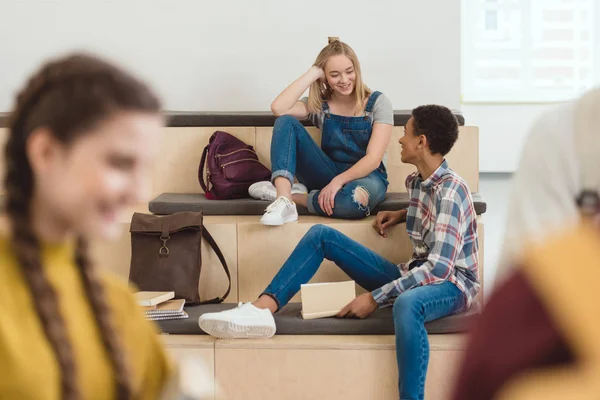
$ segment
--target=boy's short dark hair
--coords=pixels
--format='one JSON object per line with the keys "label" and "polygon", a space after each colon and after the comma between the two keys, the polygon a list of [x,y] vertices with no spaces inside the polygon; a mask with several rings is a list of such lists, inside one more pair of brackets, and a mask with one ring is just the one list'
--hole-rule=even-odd
{"label": "boy's short dark hair", "polygon": [[423,105],[412,110],[413,124],[415,135],[425,135],[428,141],[430,151],[435,154],[440,154],[444,156],[451,150],[458,137],[458,121],[451,111],[446,107],[438,105]]}

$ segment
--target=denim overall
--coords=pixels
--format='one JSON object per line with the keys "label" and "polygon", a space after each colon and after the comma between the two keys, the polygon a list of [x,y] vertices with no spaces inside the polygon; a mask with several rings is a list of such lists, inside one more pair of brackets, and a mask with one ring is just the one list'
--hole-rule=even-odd
{"label": "denim overall", "polygon": [[[326,214],[320,207],[318,201],[319,191],[329,184],[333,178],[349,169],[365,155],[372,132],[373,109],[375,102],[382,93],[374,91],[369,98],[363,116],[349,117],[332,114],[327,103],[323,103],[322,109],[324,116],[322,131],[322,148],[317,144],[298,120],[290,116],[283,116],[276,119],[271,147],[272,172],[272,181],[281,176],[288,178],[293,185],[295,175],[309,190],[308,209],[311,213],[325,216]],[[371,210],[384,200],[388,185],[386,169],[382,162],[378,168],[365,177],[347,183],[336,195],[332,218],[358,219],[370,216]],[[354,197],[357,188],[363,189],[368,195],[368,204],[364,205]]]}

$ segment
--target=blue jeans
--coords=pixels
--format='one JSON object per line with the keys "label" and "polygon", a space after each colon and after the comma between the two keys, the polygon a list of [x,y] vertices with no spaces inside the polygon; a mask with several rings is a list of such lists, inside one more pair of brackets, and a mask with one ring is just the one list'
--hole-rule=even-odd
{"label": "blue jeans", "polygon": [[[364,289],[371,291],[401,277],[397,265],[387,260],[376,253],[332,228],[321,225],[314,225],[302,239],[264,292],[275,300],[280,308],[286,305],[289,301],[300,289],[300,285],[306,283],[314,276],[324,259],[331,260]],[[393,313],[396,337],[396,347],[399,377],[399,391],[401,399],[423,399],[426,373],[429,359],[429,345],[424,323],[462,311],[465,307],[465,298],[458,288],[449,281],[441,284],[418,287],[405,292],[395,299]]]}
{"label": "blue jeans", "polygon": [[[302,124],[292,116],[282,116],[277,119],[274,128],[271,146],[272,176],[272,182],[278,177],[286,177],[293,185],[295,175],[300,182],[307,186],[310,192],[307,201],[307,208],[313,214],[327,216],[318,203],[319,191],[329,184],[333,178],[350,168],[352,164],[334,162],[319,146],[312,138]],[[370,215],[371,211],[385,199],[388,184],[386,172],[380,167],[365,177],[348,183],[336,194],[332,218],[359,219]],[[367,191],[369,200],[365,206],[355,197],[355,192],[359,187]]]}

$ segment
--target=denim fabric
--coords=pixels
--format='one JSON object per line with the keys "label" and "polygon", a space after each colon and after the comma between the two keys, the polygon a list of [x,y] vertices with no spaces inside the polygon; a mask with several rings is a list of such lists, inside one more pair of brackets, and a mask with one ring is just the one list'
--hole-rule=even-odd
{"label": "denim fabric", "polygon": [[[301,123],[291,116],[283,116],[276,119],[271,146],[272,181],[281,176],[287,178],[293,184],[295,177],[309,189],[308,208],[312,214],[326,215],[318,203],[318,194],[336,176],[344,172],[366,155],[366,151],[372,132],[372,108],[380,92],[374,92],[368,100],[364,116],[356,117],[347,117],[330,114],[328,103],[323,103],[324,121],[322,132],[322,148],[318,146]],[[337,193],[332,217],[356,219],[368,216],[371,210],[384,200],[388,185],[386,167],[381,163],[377,169],[365,177],[348,183]],[[354,193],[357,187],[361,187],[368,192],[369,201],[366,207],[355,200]]]}
{"label": "denim fabric", "polygon": [[393,312],[396,340],[396,349],[399,377],[399,391],[401,400],[420,400],[424,399],[425,382],[429,358],[429,345],[427,333],[424,324],[427,322],[460,312],[466,311],[466,296],[452,283],[447,281],[442,283],[417,287],[404,292],[396,298],[393,308]]}
{"label": "denim fabric", "polygon": [[[365,290],[373,291],[401,276],[398,266],[369,249],[332,228],[322,225],[314,225],[302,239],[264,292],[275,300],[280,308],[286,305],[289,301],[300,289],[300,285],[306,283],[314,276],[324,259],[331,260]],[[399,388],[401,399],[423,399],[424,388],[429,356],[428,336],[423,323],[462,311],[466,309],[465,295],[451,282],[445,282],[440,284],[423,286],[406,291],[396,298],[393,311],[396,334],[396,344],[399,375]]]}

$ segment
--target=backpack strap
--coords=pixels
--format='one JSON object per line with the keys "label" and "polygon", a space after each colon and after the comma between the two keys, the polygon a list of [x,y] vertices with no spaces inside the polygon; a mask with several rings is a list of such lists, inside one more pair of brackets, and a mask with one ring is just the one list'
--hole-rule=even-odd
{"label": "backpack strap", "polygon": [[[210,183],[210,175],[208,169],[205,176],[204,172],[207,158],[209,148],[208,144],[204,149],[202,155],[199,168],[198,175],[198,179],[201,186],[205,193],[209,192],[208,186]],[[206,176],[206,183],[204,180]]]}
{"label": "backpack strap", "polygon": [[575,144],[576,152],[579,158],[580,164],[581,191],[577,199],[577,203],[583,215],[588,216],[593,216],[600,212],[600,195],[598,191],[600,186],[600,89],[595,89],[584,94],[577,103],[575,113]]}
{"label": "backpack strap", "polygon": [[224,256],[219,247],[212,236],[207,229],[203,225],[202,234],[203,238],[207,241],[219,259],[224,270],[228,278],[228,288],[222,296],[214,298],[210,300],[202,301],[198,304],[213,304],[222,303],[229,294],[231,290],[231,275]]}

